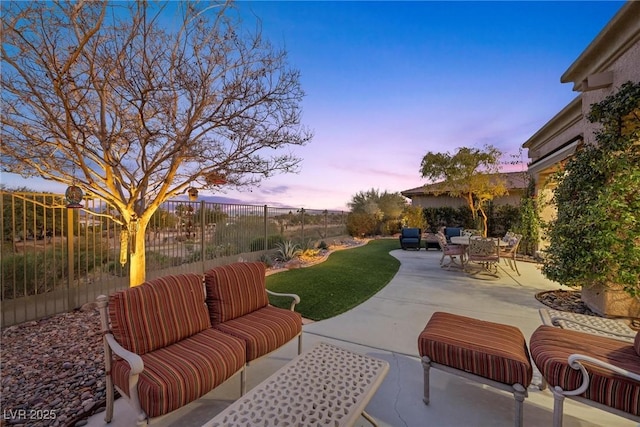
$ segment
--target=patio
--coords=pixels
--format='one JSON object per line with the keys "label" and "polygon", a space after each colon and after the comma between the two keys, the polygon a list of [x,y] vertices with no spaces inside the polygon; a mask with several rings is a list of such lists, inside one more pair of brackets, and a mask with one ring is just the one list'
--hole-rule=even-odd
{"label": "patio", "polygon": [[[354,309],[337,317],[305,325],[303,329],[303,350],[307,350],[322,340],[359,353],[389,361],[390,371],[368,406],[367,411],[382,426],[509,426],[513,424],[513,395],[436,370],[431,372],[431,403],[427,406],[422,401],[422,369],[417,348],[417,337],[434,311],[443,311],[516,326],[521,329],[527,339],[541,323],[537,309],[544,307],[533,295],[541,291],[558,289],[558,285],[545,279],[535,264],[519,262],[518,267],[522,275],[518,276],[502,263],[498,278],[479,276],[472,277],[460,271],[441,269],[439,265],[441,253],[437,251],[403,251],[399,249],[391,253],[403,263],[397,274],[387,286],[372,298]],[[169,426],[201,426],[239,397],[239,376],[236,375],[203,398],[160,420],[156,425]],[[564,426],[635,426],[634,422],[567,399],[564,410]],[[540,374],[534,370],[533,385],[529,387],[529,397],[525,400],[524,426],[551,426],[553,398],[549,390],[539,391]],[[297,355],[296,340],[254,363],[247,370],[247,388],[252,388]],[[135,424],[132,411],[124,399],[117,399],[114,419],[108,426],[129,427]],[[106,426],[103,413],[97,413],[88,420],[88,427]],[[370,425],[362,416],[356,426]]]}

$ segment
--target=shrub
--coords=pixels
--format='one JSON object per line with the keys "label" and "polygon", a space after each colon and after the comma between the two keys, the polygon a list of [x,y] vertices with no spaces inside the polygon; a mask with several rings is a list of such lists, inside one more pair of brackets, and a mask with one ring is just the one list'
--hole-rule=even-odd
{"label": "shrub", "polygon": [[424,208],[423,211],[423,215],[428,225],[428,230],[434,234],[437,230],[437,229],[443,226],[451,226],[449,227],[459,226],[471,229],[475,228],[472,216],[471,211],[467,206],[462,206],[458,208],[448,207]]}
{"label": "shrub", "polygon": [[[434,233],[442,226],[458,227],[462,227],[466,229],[483,229],[483,227],[475,224],[470,209],[466,206],[462,206],[458,208],[449,207],[423,208],[423,214],[428,224],[427,231]],[[511,205],[502,205],[496,206],[490,202],[485,209],[488,219],[488,236],[503,236],[505,232],[514,229],[517,225],[520,214],[519,207]]]}
{"label": "shrub", "polygon": [[[50,249],[34,252],[7,254],[2,257],[2,267],[3,287],[3,299],[10,299],[48,292],[53,290],[55,286],[65,282],[68,276],[67,253],[66,248],[59,245]],[[84,276],[93,271],[102,269],[109,259],[109,254],[107,246],[91,242],[88,246],[76,247],[74,259],[75,273],[73,280]]]}
{"label": "shrub", "polygon": [[489,218],[488,226],[489,230],[488,235],[495,237],[503,237],[507,231],[516,229],[519,223],[520,213],[520,208],[509,204],[496,206],[491,203],[490,208],[491,214]]}
{"label": "shrub", "polygon": [[621,284],[630,295],[640,295],[640,222],[638,218],[640,207],[640,151],[638,143],[640,136],[640,83],[627,82],[623,85],[617,93],[592,106],[588,119],[592,122],[598,122],[603,126],[595,134],[597,144],[585,144],[567,163],[563,173],[557,174],[554,178],[558,184],[554,196],[557,209],[557,218],[549,224],[548,236],[550,241],[542,271],[548,278],[569,286]]}
{"label": "shrub", "polygon": [[401,228],[401,222],[398,220],[386,220],[381,223],[381,224],[379,232],[381,235],[393,235],[399,233]]}
{"label": "shrub", "polygon": [[535,181],[530,178],[527,190],[523,196],[520,206],[520,213],[518,226],[516,228],[516,232],[522,234],[523,238],[518,251],[528,255],[534,255],[538,246],[540,227],[540,219],[537,205],[535,197]]}
{"label": "shrub", "polygon": [[366,213],[356,213],[350,212],[347,217],[347,231],[349,235],[356,237],[373,236],[377,231],[378,220],[375,215]]}
{"label": "shrub", "polygon": [[402,224],[407,227],[415,228],[419,228],[422,230],[426,230],[428,223],[425,217],[423,209],[417,206],[406,206],[403,211],[402,216]]}

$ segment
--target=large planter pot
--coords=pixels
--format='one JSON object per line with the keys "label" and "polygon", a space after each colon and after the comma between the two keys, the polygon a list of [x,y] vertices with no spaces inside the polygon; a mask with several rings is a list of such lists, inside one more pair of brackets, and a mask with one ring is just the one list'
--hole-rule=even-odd
{"label": "large planter pot", "polygon": [[623,290],[623,286],[613,284],[611,285],[597,285],[583,286],[581,293],[581,300],[593,311],[603,316],[610,317],[627,317],[640,318],[640,299],[631,296]]}

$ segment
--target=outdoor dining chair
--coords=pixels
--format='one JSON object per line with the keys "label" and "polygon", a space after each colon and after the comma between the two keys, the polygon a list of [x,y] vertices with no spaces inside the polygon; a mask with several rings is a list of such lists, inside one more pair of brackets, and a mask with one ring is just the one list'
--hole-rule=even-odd
{"label": "outdoor dining chair", "polygon": [[470,237],[467,258],[467,268],[473,262],[480,264],[482,269],[474,272],[477,273],[483,269],[495,275],[497,274],[498,265],[500,260],[500,254],[499,243],[497,239],[494,238]]}
{"label": "outdoor dining chair", "polygon": [[[441,232],[437,232],[436,235],[440,247],[442,251],[442,256],[440,262],[441,267],[446,267],[450,269],[452,265],[457,265],[455,256],[460,258],[460,267],[464,270],[464,265],[465,247],[461,245],[452,244],[447,242],[445,235]],[[443,264],[444,260],[447,255],[450,259],[449,263]]]}
{"label": "outdoor dining chair", "polygon": [[503,239],[507,244],[507,246],[500,246],[500,257],[504,259],[511,269],[516,272],[520,275],[516,262],[516,257],[518,248],[523,236],[520,234],[516,234],[508,232]]}

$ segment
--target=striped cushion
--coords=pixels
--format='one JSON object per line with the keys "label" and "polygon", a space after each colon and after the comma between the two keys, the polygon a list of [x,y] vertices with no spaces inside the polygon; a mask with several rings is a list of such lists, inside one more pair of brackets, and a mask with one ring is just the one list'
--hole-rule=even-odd
{"label": "striped cushion", "polygon": [[108,307],[114,337],[125,349],[141,355],[177,342],[185,338],[211,327],[202,282],[202,276],[194,274],[185,274],[164,277],[150,281],[138,286],[114,293],[110,297]]}
{"label": "striped cushion", "polygon": [[428,356],[431,361],[509,385],[520,384],[526,387],[530,384],[532,377],[532,368],[525,339],[520,330],[515,327],[442,312],[435,312],[418,338],[419,356]]}
{"label": "striped cushion", "polygon": [[[533,334],[530,341],[531,353],[533,360],[543,376],[551,386],[559,386],[564,390],[576,390],[582,383],[582,373],[569,367],[567,359],[569,355],[577,353],[595,358],[640,375],[640,358],[630,343],[597,335],[547,326],[542,325]],[[603,368],[584,362],[590,376],[590,386],[581,396],[593,401],[636,415],[640,415],[640,383],[614,374]]]}
{"label": "striped cushion", "polygon": [[211,269],[205,273],[205,278],[208,306],[212,325],[216,325],[239,317],[268,305],[268,298],[265,285],[265,275],[266,269],[264,264],[260,262],[248,262],[244,263],[235,263]]}
{"label": "striped cushion", "polygon": [[246,359],[250,361],[269,353],[286,343],[301,333],[302,329],[302,319],[299,313],[271,306],[267,306],[239,318],[213,326],[221,331],[242,339],[246,342]]}
{"label": "striped cushion", "polygon": [[634,342],[634,348],[637,354],[640,356],[640,333],[637,333]]}
{"label": "striped cushion", "polygon": [[[144,369],[140,375],[137,389],[141,406],[148,417],[156,417],[173,411],[201,397],[226,380],[243,367],[245,363],[245,342],[210,328],[170,346],[143,355]],[[112,366],[112,377],[115,384],[128,395],[128,385],[129,365],[121,359],[117,359]]]}

